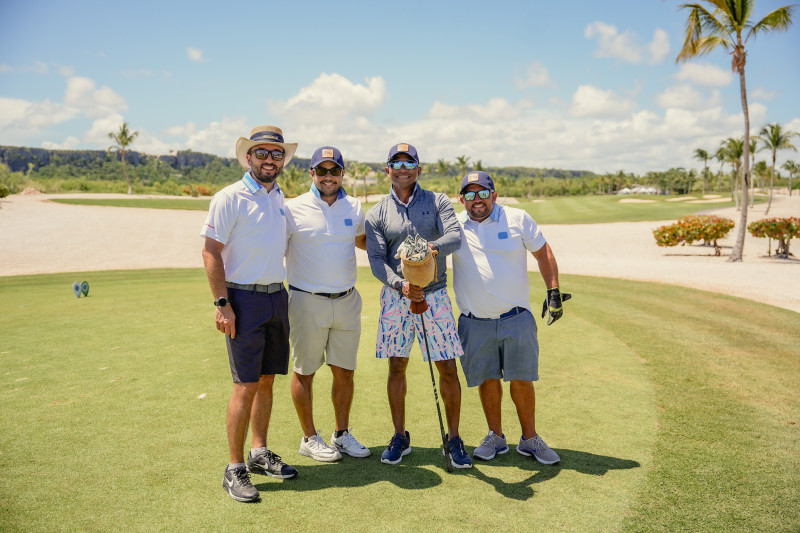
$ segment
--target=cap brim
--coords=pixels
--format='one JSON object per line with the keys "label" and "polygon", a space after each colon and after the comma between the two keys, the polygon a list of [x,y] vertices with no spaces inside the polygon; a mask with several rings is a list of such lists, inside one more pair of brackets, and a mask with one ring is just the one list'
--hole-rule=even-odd
{"label": "cap brim", "polygon": [[283,162],[284,169],[286,167],[294,155],[297,149],[298,143],[284,143],[274,142],[252,141],[249,139],[241,136],[236,143],[236,155],[240,164],[244,169],[249,170],[250,166],[247,161],[246,155],[249,150],[255,146],[259,145],[268,144],[279,146],[285,150],[285,156]]}

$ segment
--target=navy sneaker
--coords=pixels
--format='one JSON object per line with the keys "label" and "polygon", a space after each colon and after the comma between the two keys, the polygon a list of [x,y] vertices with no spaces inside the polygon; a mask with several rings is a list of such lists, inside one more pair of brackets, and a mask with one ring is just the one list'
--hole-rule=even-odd
{"label": "navy sneaker", "polygon": [[406,431],[404,436],[397,433],[393,435],[388,446],[381,456],[381,462],[387,464],[398,464],[402,459],[402,457],[411,453],[412,449],[410,445],[410,435],[408,431]]}
{"label": "navy sneaker", "polygon": [[448,453],[451,464],[455,468],[463,469],[472,467],[472,461],[464,448],[464,444],[461,438],[456,436],[448,440]]}

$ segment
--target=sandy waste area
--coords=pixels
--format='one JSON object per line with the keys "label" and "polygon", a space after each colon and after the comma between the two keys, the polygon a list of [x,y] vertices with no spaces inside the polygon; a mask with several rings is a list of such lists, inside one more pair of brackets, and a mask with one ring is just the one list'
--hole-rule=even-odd
{"label": "sandy waste area", "polygon": [[[49,201],[56,197],[101,196],[97,195],[31,195],[11,195],[0,201],[0,229],[4,238],[0,260],[0,276],[64,272],[86,272],[99,270],[186,267],[202,267],[200,230],[206,215],[204,211],[191,211],[64,205]],[[800,312],[800,259],[776,259],[768,256],[768,240],[747,236],[743,262],[732,263],[727,261],[738,230],[739,213],[733,208],[718,209],[709,202],[704,212],[732,218],[738,225],[722,242],[722,257],[715,257],[713,248],[700,245],[660,248],[656,246],[651,230],[675,220],[577,225],[543,225],[541,229],[554,251],[561,273],[658,282],[716,292],[746,298]],[[775,195],[769,217],[800,216],[800,196]],[[748,222],[764,218],[766,204],[749,209]],[[359,266],[368,266],[366,254],[357,249]],[[800,243],[796,238],[789,249],[800,258]],[[536,262],[529,256],[529,270],[536,270]],[[126,195],[101,195],[107,197],[130,198]]]}

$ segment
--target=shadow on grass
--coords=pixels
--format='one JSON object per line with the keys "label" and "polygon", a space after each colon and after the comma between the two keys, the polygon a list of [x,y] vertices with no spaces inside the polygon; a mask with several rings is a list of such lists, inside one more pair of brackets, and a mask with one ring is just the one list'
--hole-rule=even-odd
{"label": "shadow on grass", "polygon": [[[601,476],[606,474],[609,470],[623,470],[641,467],[639,463],[635,461],[571,450],[560,449],[556,450],[561,459],[560,463],[553,465],[544,465],[538,462],[533,458],[520,455],[512,450],[507,454],[498,456],[489,463],[479,460],[475,460],[475,466],[469,471],[472,476],[493,486],[498,493],[508,498],[518,500],[526,500],[532,497],[535,493],[532,485],[544,482],[554,478],[563,470],[571,470],[584,474]],[[518,482],[508,483],[497,477],[490,477],[480,469],[483,464],[490,464],[494,467],[513,467],[534,472],[528,478]]]}
{"label": "shadow on grass", "polygon": [[[442,483],[445,472],[445,461],[441,453],[441,448],[416,448],[397,465],[387,465],[380,462],[380,455],[384,449],[380,448],[371,448],[372,454],[369,458],[358,459],[347,456],[337,463],[321,463],[296,466],[299,476],[293,480],[280,481],[256,475],[251,476],[253,483],[260,492],[283,491],[304,492],[346,487],[360,487],[382,482],[389,482],[402,489],[417,490],[432,488]],[[520,455],[511,450],[508,454],[499,456],[490,462],[476,460],[472,469],[454,470],[453,475],[469,476],[493,486],[498,493],[510,499],[527,500],[534,495],[533,484],[544,482],[554,478],[563,470],[571,470],[584,474],[601,476],[612,470],[623,470],[641,467],[639,463],[635,461],[571,450],[559,449],[560,465],[542,465],[532,458]],[[525,471],[533,471],[529,477],[520,482],[507,482],[500,478],[487,475],[481,467],[512,467]]]}

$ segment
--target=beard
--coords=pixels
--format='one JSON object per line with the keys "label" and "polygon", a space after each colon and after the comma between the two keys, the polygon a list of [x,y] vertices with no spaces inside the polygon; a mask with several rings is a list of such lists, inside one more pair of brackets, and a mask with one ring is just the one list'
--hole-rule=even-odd
{"label": "beard", "polygon": [[251,166],[250,172],[253,177],[263,184],[271,184],[279,177],[283,169],[273,165],[274,169],[264,169],[261,165],[257,166]]}

